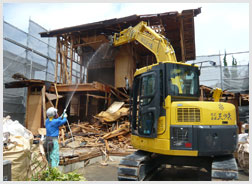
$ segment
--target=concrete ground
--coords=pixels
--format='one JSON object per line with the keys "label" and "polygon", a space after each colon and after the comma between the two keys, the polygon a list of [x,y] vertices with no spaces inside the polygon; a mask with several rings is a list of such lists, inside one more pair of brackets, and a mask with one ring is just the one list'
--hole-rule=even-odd
{"label": "concrete ground", "polygon": [[78,173],[83,175],[86,179],[86,180],[91,181],[117,181],[117,168],[119,161],[115,161],[113,162],[109,161],[107,166],[102,165],[100,162],[97,162],[86,166],[86,167],[78,169],[77,172]]}
{"label": "concrete ground", "polygon": [[[166,167],[160,170],[152,177],[151,181],[205,181],[209,179],[209,176],[207,172],[203,169],[200,170],[196,168],[190,167],[178,167],[172,168],[171,166],[167,165]],[[78,173],[83,175],[88,181],[117,181],[117,166],[119,162],[119,160],[113,160],[115,161],[110,161],[109,160],[108,165],[105,166],[101,164],[103,162],[96,162],[88,165],[84,168],[81,168],[77,170]],[[249,176],[245,174],[242,170],[239,170],[239,181],[249,181]]]}

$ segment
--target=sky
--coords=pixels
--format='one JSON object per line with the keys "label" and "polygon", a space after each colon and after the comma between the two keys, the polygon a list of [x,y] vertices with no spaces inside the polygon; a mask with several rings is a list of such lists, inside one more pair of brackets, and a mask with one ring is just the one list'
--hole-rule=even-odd
{"label": "sky", "polygon": [[195,36],[196,56],[222,53],[227,52],[241,52],[249,50],[249,3],[3,3],[3,19],[7,22],[27,32],[28,28],[29,19],[34,21],[46,29],[51,30],[99,21],[114,18],[118,18],[133,15],[151,14],[175,11],[181,12],[182,10],[191,9],[195,9],[201,7],[201,13],[194,18],[195,24]]}

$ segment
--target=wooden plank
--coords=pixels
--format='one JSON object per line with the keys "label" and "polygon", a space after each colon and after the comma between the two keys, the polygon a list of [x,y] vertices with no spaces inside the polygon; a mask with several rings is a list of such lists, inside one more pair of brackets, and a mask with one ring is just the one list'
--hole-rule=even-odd
{"label": "wooden plank", "polygon": [[118,88],[125,87],[125,77],[127,78],[129,82],[129,86],[132,86],[133,79],[134,77],[135,67],[135,63],[130,49],[130,45],[122,45],[119,52],[116,56],[115,59],[115,77],[114,75],[115,87]]}
{"label": "wooden plank", "polygon": [[26,105],[27,103],[25,118],[25,126],[27,129],[28,125],[28,121],[29,115],[28,117],[29,113],[29,105],[28,107],[29,103],[29,98],[30,100],[29,96],[31,95],[30,89],[31,91],[31,87],[28,87],[27,94]]}
{"label": "wooden plank", "polygon": [[63,61],[65,73],[66,78],[65,79],[65,83],[68,83],[69,85],[69,75],[67,65],[67,57],[68,49],[66,45],[64,45],[63,57]]}
{"label": "wooden plank", "polygon": [[[110,150],[109,155],[114,156],[126,156],[132,154],[134,151],[130,152],[132,151],[128,152],[121,152],[115,151],[111,151]],[[136,151],[138,150],[134,150]]]}
{"label": "wooden plank", "polygon": [[203,101],[204,95],[204,93],[202,88],[200,88],[201,96],[200,94],[200,99],[198,100]]}
{"label": "wooden plank", "polygon": [[60,139],[63,145],[65,145],[65,135],[64,128],[61,128],[60,132],[61,130],[61,139]]}
{"label": "wooden plank", "polygon": [[109,99],[107,97],[99,96],[98,95],[86,94],[87,96],[99,99]]}
{"label": "wooden plank", "polygon": [[113,131],[106,134],[101,138],[106,139],[112,135],[116,134],[121,131],[127,131],[127,130],[124,126],[123,128],[119,128],[119,129]]}
{"label": "wooden plank", "polygon": [[89,100],[89,96],[87,96],[86,99],[86,113],[85,114],[87,118],[88,110],[88,106]]}
{"label": "wooden plank", "polygon": [[108,143],[108,141],[107,140],[103,140],[105,141],[106,150],[109,152],[110,150]]}
{"label": "wooden plank", "polygon": [[55,68],[55,80],[54,80],[57,84],[58,70],[58,62],[59,48],[59,37],[57,37],[56,49],[56,53]]}
{"label": "wooden plank", "polygon": [[60,49],[61,63],[61,80],[62,78],[61,83],[65,83],[65,77],[64,68],[65,56],[63,50],[63,44],[61,40],[60,43]]}
{"label": "wooden plank", "polygon": [[53,106],[48,102],[46,104],[46,109],[50,108],[51,107],[55,107]]}
{"label": "wooden plank", "polygon": [[72,70],[73,56],[73,37],[71,37],[71,41],[70,52],[70,85],[72,82]]}
{"label": "wooden plank", "polygon": [[79,46],[84,46],[88,45],[95,44],[103,42],[103,40],[97,40],[99,41],[95,41],[86,43],[78,44],[76,44],[72,47],[77,48]]}
{"label": "wooden plank", "polygon": [[79,157],[80,162],[81,161],[89,159],[100,156],[103,154],[100,152],[96,151],[94,152],[93,152],[89,154],[85,155],[80,155]]}
{"label": "wooden plank", "polygon": [[88,35],[84,37],[82,35],[81,40],[83,40],[84,43],[89,43],[87,44],[95,50],[97,50],[100,46],[102,42],[108,42],[108,40],[106,36],[105,35],[97,34],[93,36],[89,35]]}
{"label": "wooden plank", "polygon": [[[110,85],[107,85],[111,88],[113,89],[111,90],[113,90],[117,93],[118,93],[126,98],[128,98],[130,97],[126,94],[122,92],[114,87]],[[112,91],[111,91],[111,92],[112,92]]]}
{"label": "wooden plank", "polygon": [[33,95],[31,94],[27,97],[29,98],[28,101],[29,103],[27,105],[27,126],[26,124],[27,129],[29,129],[33,134],[34,135],[38,134],[37,130],[39,129],[37,128],[41,128],[41,124],[42,106],[42,101],[41,94],[37,95]]}
{"label": "wooden plank", "polygon": [[128,133],[127,129],[126,132],[124,129],[124,131],[116,133],[106,137],[105,139],[108,139],[119,136],[120,135],[122,135]]}
{"label": "wooden plank", "polygon": [[54,83],[55,92],[57,97],[55,106],[56,110],[58,106],[58,100],[59,102],[58,94],[57,85],[58,84]]}
{"label": "wooden plank", "polygon": [[111,93],[120,100],[122,100],[124,99],[117,94],[111,89]]}
{"label": "wooden plank", "polygon": [[180,13],[179,19],[180,23],[180,39],[181,53],[182,62],[185,62],[185,53],[186,55],[185,50],[184,33],[184,22],[183,17]]}
{"label": "wooden plank", "polygon": [[82,73],[83,73],[82,69],[83,61],[83,56],[81,54],[80,59],[80,76],[79,83],[80,83],[84,82],[82,80]]}
{"label": "wooden plank", "polygon": [[110,106],[109,107],[106,111],[106,112],[110,113],[114,113],[118,111],[125,103],[123,102],[114,101],[112,105]]}
{"label": "wooden plank", "polygon": [[46,98],[45,100],[46,93],[45,84],[42,88],[42,101],[43,113],[43,117],[44,125],[45,127],[46,115]]}
{"label": "wooden plank", "polygon": [[55,107],[54,106],[47,93],[45,93],[46,98],[47,96],[48,101],[51,106],[51,107]]}
{"label": "wooden plank", "polygon": [[63,83],[63,71],[62,58],[62,52],[61,54],[62,44],[60,38],[59,41],[59,47],[60,61],[60,83]]}
{"label": "wooden plank", "polygon": [[108,100],[108,106],[110,106],[112,102],[111,95],[113,94],[109,93]]}
{"label": "wooden plank", "polygon": [[[79,91],[96,91],[109,92],[110,90],[110,88],[109,87],[102,84],[100,85],[95,85],[95,83],[86,83],[84,84],[78,84],[78,86],[76,89],[76,84],[57,84],[57,88],[58,92],[62,92]],[[55,88],[51,86],[49,90],[49,91],[54,92],[55,92]]]}

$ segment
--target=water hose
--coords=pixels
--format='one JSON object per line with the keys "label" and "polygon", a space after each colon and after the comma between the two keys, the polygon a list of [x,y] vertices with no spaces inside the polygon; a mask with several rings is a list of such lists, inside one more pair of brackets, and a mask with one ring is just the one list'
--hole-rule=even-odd
{"label": "water hose", "polygon": [[[67,124],[70,131],[71,137],[72,137],[72,141],[74,141],[73,135],[68,121],[67,119]],[[65,112],[66,114],[66,109],[64,109],[62,116],[63,119]]]}

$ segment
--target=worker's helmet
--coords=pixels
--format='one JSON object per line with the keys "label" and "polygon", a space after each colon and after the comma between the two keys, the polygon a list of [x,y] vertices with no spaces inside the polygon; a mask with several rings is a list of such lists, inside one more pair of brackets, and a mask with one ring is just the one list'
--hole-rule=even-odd
{"label": "worker's helmet", "polygon": [[48,109],[46,113],[48,118],[53,117],[55,117],[57,114],[57,109],[53,107],[52,107],[48,108]]}

